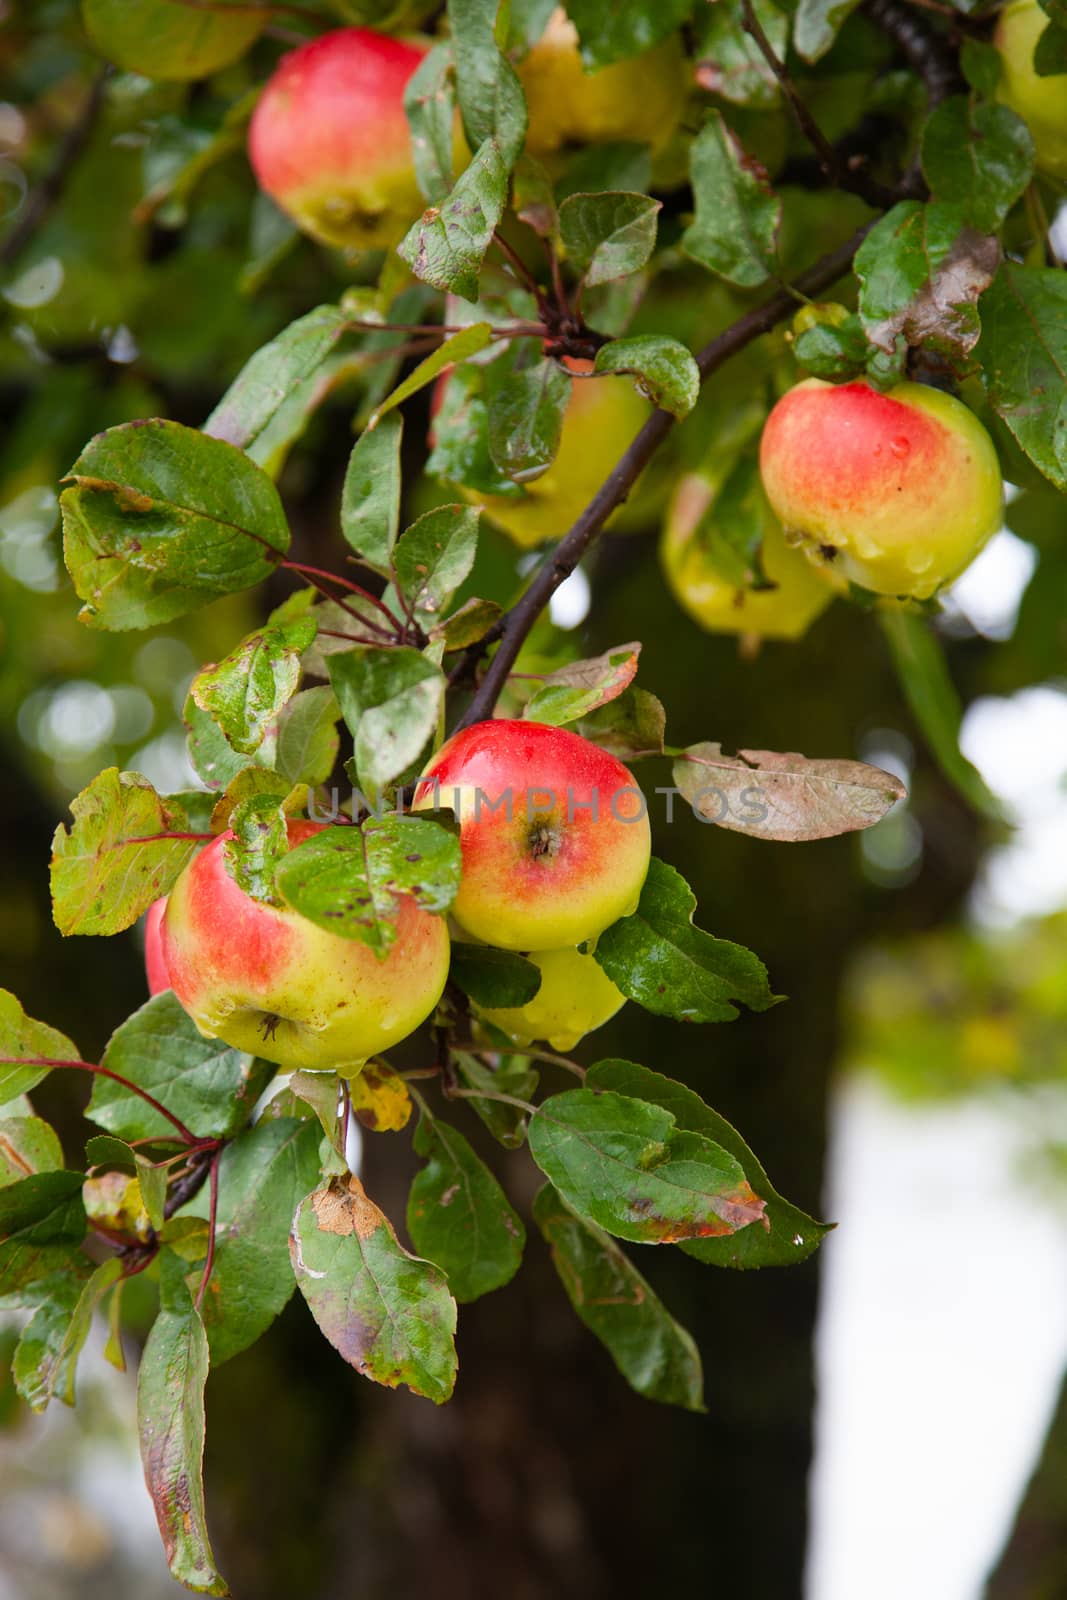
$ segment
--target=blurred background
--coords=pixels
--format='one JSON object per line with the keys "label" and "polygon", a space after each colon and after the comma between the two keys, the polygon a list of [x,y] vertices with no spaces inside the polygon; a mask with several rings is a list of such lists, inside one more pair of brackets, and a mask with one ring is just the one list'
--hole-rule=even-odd
{"label": "blurred background", "polygon": [[[771,844],[701,826],[683,808],[655,842],[698,891],[702,926],[756,950],[789,1003],[723,1027],[691,1029],[629,1009],[582,1048],[584,1060],[621,1053],[688,1082],[740,1129],[788,1199],[840,1225],[813,1260],[788,1271],[730,1275],[667,1251],[641,1251],[640,1268],[698,1341],[706,1367],[708,1416],[677,1414],[635,1398],[570,1310],[538,1237],[513,1284],[463,1311],[457,1398],[445,1409],[367,1385],[327,1349],[298,1296],[262,1342],[209,1378],[206,1483],[215,1550],[239,1600],[360,1595],[596,1599],[670,1589],[704,1575],[755,1600],[1042,1599],[1067,1593],[1067,989],[1067,555],[1061,498],[998,438],[1014,468],[1007,526],[956,588],[936,624],[963,709],[961,746],[1003,805],[1004,823],[979,819],[940,770],[904,702],[877,619],[837,602],[798,645],[768,644],[753,657],[687,620],[659,577],[658,519],[605,539],[594,564],[560,591],[538,649],[583,656],[635,637],[644,642],[640,679],[666,702],[674,744],[699,740],[873,761],[900,774],[911,796],[870,833],[806,846]],[[294,317],[350,286],[352,265],[301,240],[251,186],[234,107],[279,50],[277,39],[194,91],[116,72],[104,83],[64,0],[0,6],[0,210],[10,226],[0,275],[0,981],[95,1060],[111,1031],[145,996],[138,935],[62,941],[50,922],[49,841],[72,796],[107,764],[141,771],[163,792],[191,785],[180,712],[193,669],[223,654],[285,591],[284,582],[144,634],[98,634],[81,626],[57,542],[56,485],[91,432],[151,414],[199,425],[249,354]],[[106,1367],[96,1345],[85,1359],[78,1412],[28,1413],[0,1363],[0,1600],[150,1600],[172,1592],[136,1456],[132,1379]],[[300,559],[329,567],[344,558],[336,514],[354,426],[390,370],[355,351],[340,353],[316,412],[274,460]],[[720,417],[791,358],[778,337],[733,362],[672,442],[661,489],[700,456]],[[737,299],[682,267],[663,288],[650,284],[637,324],[698,344],[738,314]],[[850,231],[852,203],[799,192],[782,237],[787,271]],[[368,1137],[364,1181],[387,1213],[400,1218],[413,1163],[404,1138]],[[506,601],[526,568],[508,540],[488,532],[469,591]],[[34,1096],[77,1159],[86,1086],[54,1075]],[[25,203],[74,128],[82,147],[31,233],[22,234]],[[409,409],[410,516],[446,495],[418,474],[427,411]],[[522,1210],[538,1183],[528,1159],[483,1149]],[[154,1311],[150,1284],[127,1297],[130,1358]],[[842,97],[855,93],[856,62],[838,61]],[[669,783],[668,765],[644,764],[643,784]],[[17,1325],[0,1320],[0,1355],[9,1355]]]}

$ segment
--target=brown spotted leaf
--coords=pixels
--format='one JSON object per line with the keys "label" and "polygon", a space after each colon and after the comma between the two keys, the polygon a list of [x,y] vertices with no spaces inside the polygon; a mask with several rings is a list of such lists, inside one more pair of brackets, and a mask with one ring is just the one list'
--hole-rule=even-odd
{"label": "brown spotted leaf", "polygon": [[456,1305],[440,1268],[413,1256],[400,1245],[390,1222],[365,1192],[356,1175],[337,1176],[307,1196],[296,1210],[290,1237],[290,1251],[297,1282],[322,1333],[350,1365],[373,1381],[394,1389],[402,1384],[439,1404],[451,1397],[457,1368],[455,1345]]}
{"label": "brown spotted leaf", "polygon": [[733,757],[724,755],[719,743],[703,742],[689,747],[673,764],[674,782],[701,820],[764,839],[795,842],[826,838],[873,826],[907,791],[896,776],[867,764],[849,760],[810,759],[799,754],[743,750]]}
{"label": "brown spotted leaf", "polygon": [[407,1125],[412,1113],[412,1099],[406,1084],[399,1074],[384,1062],[370,1061],[362,1072],[349,1083],[352,1111],[363,1126],[374,1131],[399,1131]]}
{"label": "brown spotted leaf", "polygon": [[674,1115],[661,1106],[620,1094],[580,1088],[553,1095],[539,1107],[529,1126],[529,1146],[535,1161],[573,1210],[617,1237],[653,1244],[727,1235],[756,1221],[764,1225],[764,1201],[751,1189],[740,1163],[719,1145],[700,1135],[678,1129]]}
{"label": "brown spotted leaf", "polygon": [[176,1579],[194,1591],[225,1597],[230,1591],[216,1568],[207,1533],[202,1472],[205,1424],[204,1389],[208,1371],[208,1341],[200,1318],[187,1294],[158,1315],[144,1348],[138,1381],[138,1428],[146,1481],[154,1505],[170,1570]]}
{"label": "brown spotted leaf", "polygon": [[942,202],[905,201],[893,208],[871,231],[857,255],[854,269],[862,285],[858,310],[869,340],[890,355],[898,350],[898,340],[909,346],[926,345],[951,356],[966,356],[980,337],[977,299],[993,280],[1001,256],[997,238],[980,233],[965,222],[962,207]]}

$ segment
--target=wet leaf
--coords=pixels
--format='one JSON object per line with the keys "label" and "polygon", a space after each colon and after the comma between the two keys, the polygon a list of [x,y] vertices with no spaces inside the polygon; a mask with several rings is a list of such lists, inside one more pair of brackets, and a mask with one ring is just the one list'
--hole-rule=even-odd
{"label": "wet leaf", "polygon": [[637,379],[638,387],[654,405],[669,412],[679,419],[688,414],[696,403],[700,388],[700,375],[695,360],[687,348],[676,340],[660,336],[641,336],[620,339],[603,346],[597,353],[595,365],[598,373],[629,373]]}
{"label": "wet leaf", "polygon": [[632,684],[617,699],[581,718],[574,731],[624,761],[662,753],[666,723],[664,706],[655,695]]}
{"label": "wet leaf", "polygon": [[1006,260],[981,302],[983,334],[975,352],[984,372],[991,403],[1030,460],[1062,492],[1067,493],[1067,407],[1064,397],[1067,386],[1067,275],[1056,269],[1026,268]]}
{"label": "wet leaf", "polygon": [[689,20],[693,0],[660,0],[621,4],[616,0],[570,0],[566,11],[580,35],[583,62],[590,71],[637,55],[649,49]]}
{"label": "wet leaf", "polygon": [[644,194],[619,192],[592,194],[571,194],[559,207],[560,240],[566,256],[589,288],[634,274],[646,264],[655,249],[660,202]]}
{"label": "wet leaf", "polygon": [[477,300],[479,271],[494,230],[502,218],[507,200],[507,166],[497,142],[490,138],[482,144],[445,201],[428,209],[398,245],[398,252],[419,279],[444,292],[455,293],[473,303]]}
{"label": "wet leaf", "polygon": [[0,1188],[0,1301],[19,1304],[25,1287],[56,1272],[65,1271],[84,1238],[87,1227],[81,1194],[83,1173],[60,1170],[35,1174]]}
{"label": "wet leaf", "polygon": [[753,953],[742,946],[715,937],[692,925],[697,897],[675,869],[653,857],[636,913],[615,923],[601,935],[592,953],[621,992],[654,1014],[670,1016],[680,1021],[705,1022],[733,1020],[739,1014],[733,1001],[741,1001],[754,1011],[762,1011],[777,1002],[770,990],[765,967]]}
{"label": "wet leaf", "polygon": [[25,1059],[35,1061],[39,1058],[62,1061],[80,1059],[77,1049],[67,1036],[45,1024],[27,1017],[17,998],[8,991],[0,989],[0,1104],[6,1105],[36,1087],[48,1074],[51,1069],[48,1065],[19,1065]]}
{"label": "wet leaf", "polygon": [[247,451],[278,414],[295,387],[310,377],[323,364],[350,323],[348,317],[338,306],[321,305],[298,319],[258,350],[247,362],[203,425],[203,432]]}
{"label": "wet leaf", "polygon": [[547,675],[524,707],[524,718],[561,727],[586,716],[619,697],[629,686],[637,672],[641,643],[636,641],[613,648],[596,657],[570,664]]}
{"label": "wet leaf", "polygon": [[514,483],[526,483],[545,473],[556,455],[574,380],[558,362],[544,357],[532,359],[528,342],[519,341],[486,369],[488,448],[495,467]]}
{"label": "wet leaf", "polygon": [[213,718],[234,750],[249,755],[256,751],[283,708],[299,688],[302,654],[311,644],[318,628],[314,618],[306,615],[284,623],[271,623],[251,634],[219,664],[203,668],[193,680],[190,691],[196,704]]}
{"label": "wet leaf", "polygon": [[417,622],[425,629],[431,628],[443,615],[456,592],[469,575],[476,556],[480,513],[478,508],[453,505],[437,507],[427,512],[406,530],[395,550],[395,579],[399,590],[413,610]]}
{"label": "wet leaf", "polygon": [[781,215],[781,202],[771,191],[767,175],[758,162],[747,155],[719,112],[714,112],[690,148],[690,173],[695,203],[695,219],[682,238],[682,248],[695,260],[739,287],[754,287],[766,281],[772,267]]}
{"label": "wet leaf", "polygon": [[484,349],[491,343],[491,325],[476,321],[448,338],[416,367],[378,406],[368,426],[372,429],[376,428],[382,418],[417,392],[435,382],[442,372]]}
{"label": "wet leaf", "polygon": [[439,204],[448,194],[453,184],[453,132],[456,108],[455,71],[451,44],[447,41],[434,45],[407,84],[404,95],[404,106],[411,132],[411,148],[416,177],[423,195],[430,204]]}
{"label": "wet leaf", "polygon": [[316,785],[325,783],[333,770],[339,751],[339,736],[336,724],[340,719],[340,708],[331,689],[325,686],[316,686],[297,693],[284,708],[279,719],[275,762],[278,773],[287,783]]}
{"label": "wet leaf", "polygon": [[495,36],[499,0],[449,0],[448,17],[453,40],[458,98],[466,136],[471,149],[476,149],[486,140],[495,139],[505,167],[510,170],[522,149],[527,127],[527,112],[524,93],[514,69],[498,48]]}
{"label": "wet leaf", "polygon": [[373,795],[416,763],[435,731],[444,697],[445,679],[439,668],[418,651],[407,647],[385,650],[361,646],[327,659],[330,681],[354,741],[356,771],[367,794]]}
{"label": "wet leaf", "polygon": [[535,996],[541,984],[541,973],[536,965],[518,953],[454,939],[451,944],[450,980],[479,1005],[491,1008],[511,1008],[523,1006]]}
{"label": "wet leaf", "polygon": [[923,132],[921,152],[923,172],[935,198],[953,202],[962,208],[966,222],[983,234],[995,232],[1026,188],[1033,172],[1034,142],[1025,122],[1006,105],[974,103],[969,96],[957,95],[942,101],[932,113]]}
{"label": "wet leaf", "polygon": [[872,228],[858,251],[853,267],[860,282],[859,313],[869,340],[882,351],[898,355],[903,347],[922,345],[959,359],[975,346],[981,331],[976,301],[992,281],[1000,259],[1000,243],[967,224],[963,207],[957,203],[905,201],[898,204]]}

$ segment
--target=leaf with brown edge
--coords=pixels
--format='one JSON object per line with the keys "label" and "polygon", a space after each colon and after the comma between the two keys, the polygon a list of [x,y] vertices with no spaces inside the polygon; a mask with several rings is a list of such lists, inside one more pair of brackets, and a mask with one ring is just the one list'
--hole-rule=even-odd
{"label": "leaf with brown edge", "polygon": [[549,1097],[530,1120],[528,1139],[534,1160],[578,1216],[595,1223],[611,1234],[637,1243],[660,1244],[727,1235],[756,1221],[765,1227],[764,1201],[754,1193],[739,1162],[722,1147],[698,1134],[678,1129],[673,1113],[650,1102],[612,1092],[578,1088]]}
{"label": "leaf with brown edge", "polygon": [[370,1061],[358,1076],[350,1080],[349,1087],[352,1111],[363,1126],[373,1131],[399,1131],[407,1125],[413,1112],[411,1096],[404,1079],[384,1062]]}
{"label": "leaf with brown edge", "polygon": [[457,1370],[455,1346],[456,1305],[441,1269],[408,1253],[399,1243],[392,1225],[366,1193],[358,1177],[350,1173],[330,1180],[307,1196],[297,1209],[290,1236],[290,1252],[297,1283],[322,1333],[347,1362],[369,1379],[392,1389],[402,1385],[439,1404],[451,1397]]}
{"label": "leaf with brown edge", "polygon": [[525,719],[561,726],[587,716],[621,696],[632,682],[637,672],[642,643],[635,641],[611,649],[598,656],[575,662],[546,675],[524,709]]}
{"label": "leaf with brown edge", "polygon": [[873,826],[908,792],[896,775],[858,761],[810,758],[797,753],[742,750],[735,756],[725,756],[719,743],[701,742],[686,749],[673,764],[673,780],[700,820],[763,839],[798,842],[827,838]]}
{"label": "leaf with brown edge", "polygon": [[190,831],[182,807],[162,799],[147,779],[137,772],[121,773],[115,766],[104,770],[70,804],[74,822],[69,831],[60,823],[52,842],[51,883],[54,921],[62,934],[111,935],[130,927],[154,900],[168,891],[197,846],[197,839],[166,836]]}
{"label": "leaf with brown edge", "polygon": [[143,1466],[171,1573],[180,1582],[197,1592],[226,1597],[231,1592],[217,1569],[207,1532],[202,1471],[205,1427],[204,1392],[209,1360],[206,1332],[188,1294],[172,1289],[171,1308],[161,1311],[150,1332],[142,1356],[137,1389],[138,1428]]}
{"label": "leaf with brown edge", "polygon": [[859,314],[870,342],[891,355],[903,344],[931,346],[949,356],[964,357],[977,342],[981,329],[976,302],[995,276],[1000,259],[999,240],[966,224],[962,206],[939,201],[905,201],[897,205],[873,227],[856,256],[855,271],[860,281]]}

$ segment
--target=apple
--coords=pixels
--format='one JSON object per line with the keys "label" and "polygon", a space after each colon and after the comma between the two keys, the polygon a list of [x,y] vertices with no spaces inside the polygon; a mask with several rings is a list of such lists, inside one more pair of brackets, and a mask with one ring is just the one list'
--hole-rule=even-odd
{"label": "apple", "polygon": [[993,41],[1000,54],[1002,73],[997,95],[1027,123],[1034,141],[1037,165],[1055,176],[1067,177],[1067,75],[1039,76],[1033,66],[1034,47],[1049,22],[1049,17],[1037,0],[1014,0],[1000,12]]}
{"label": "apple", "polygon": [[635,910],[650,860],[650,831],[645,801],[630,772],[616,758],[571,731],[531,721],[501,719],[479,723],[452,736],[429,763],[416,790],[412,807],[418,811],[437,805],[454,808],[460,824],[462,879],[451,913],[463,929],[486,943],[523,952],[558,949],[583,943]]}
{"label": "apple", "polygon": [[517,68],[530,110],[526,149],[536,157],[552,154],[565,144],[628,141],[647,143],[658,149],[671,137],[680,122],[687,86],[687,70],[680,40],[676,34],[641,54],[588,73],[583,66],[577,31],[562,9],[555,10],[550,17],[544,33]]}
{"label": "apple", "polygon": [[664,528],[660,554],[668,585],[680,605],[707,631],[786,639],[799,639],[835,596],[826,575],[786,542],[780,525],[766,507],[760,556],[765,577],[777,586],[772,589],[754,589],[738,583],[734,574],[721,570],[712,551],[694,535],[721,487],[707,472],[691,472],[682,477],[673,496]]}
{"label": "apple", "polygon": [[145,918],[144,935],[144,951],[146,975],[150,994],[154,995],[170,988],[170,980],[163,955],[161,926],[167,903],[167,896],[156,899],[149,908]]}
{"label": "apple", "polygon": [[359,250],[394,245],[425,206],[414,173],[410,131],[403,104],[405,88],[427,52],[425,43],[382,35],[370,29],[350,27],[323,34],[285,56],[264,88],[251,119],[248,143],[249,157],[259,185],[307,234],[326,244]]}
{"label": "apple", "polygon": [[123,70],[162,80],[186,81],[209,76],[244,55],[265,27],[269,14],[263,7],[194,8],[180,0],[82,0],[81,14],[87,34],[100,53]]}
{"label": "apple", "polygon": [[765,492],[790,541],[798,543],[815,562],[827,563],[849,580],[879,594],[924,600],[959,575],[1001,525],[1003,486],[996,452],[986,429],[960,401],[932,387],[904,382],[884,394],[863,382],[834,385],[812,377],[789,390],[774,407],[761,434],[760,467]]}
{"label": "apple", "polygon": [[[593,378],[580,375],[573,380],[557,453],[547,471],[523,486],[523,497],[487,494],[457,484],[456,489],[467,501],[482,506],[490,519],[524,550],[563,536],[585,508],[652,413],[652,405],[639,394],[630,378],[608,375]],[[593,362],[570,357],[565,364],[572,373],[591,373]],[[640,497],[642,478],[633,494]]]}
{"label": "apple", "polygon": [[[293,911],[264,904],[246,894],[225,869],[223,850],[228,831],[200,851],[181,873],[170,892],[162,924],[162,953],[174,993],[202,1033],[288,1068],[332,1069],[350,1077],[373,1055],[404,1039],[430,1014],[441,995],[447,977],[450,943],[444,918],[421,910],[409,896],[402,900],[395,942],[383,960],[365,943],[331,934]],[[319,831],[324,825],[296,819],[287,825],[290,848]]]}
{"label": "apple", "polygon": [[529,958],[541,971],[541,986],[534,998],[521,1007],[501,1008],[473,1007],[476,1014],[510,1036],[519,1045],[545,1039],[554,1050],[564,1052],[573,1048],[585,1034],[598,1028],[615,1015],[625,1002],[625,998],[592,956],[571,948],[530,952]]}

